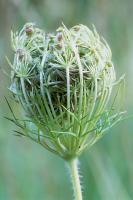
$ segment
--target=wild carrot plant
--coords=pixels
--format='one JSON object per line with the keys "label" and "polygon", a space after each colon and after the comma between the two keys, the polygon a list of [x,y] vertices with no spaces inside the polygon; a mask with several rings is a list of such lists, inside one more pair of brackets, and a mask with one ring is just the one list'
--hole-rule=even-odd
{"label": "wild carrot plant", "polygon": [[48,33],[38,28],[32,23],[27,23],[19,32],[11,33],[11,40],[14,53],[14,60],[12,64],[8,59],[11,69],[11,82],[10,89],[15,100],[21,104],[25,112],[25,119],[21,120],[16,118],[10,106],[13,116],[10,120],[16,124],[21,130],[15,131],[21,135],[27,137],[41,145],[48,150],[64,159],[69,164],[74,191],[75,200],[82,200],[82,194],[77,164],[78,158],[86,149],[91,147],[95,143],[104,135],[106,131],[119,122],[123,117],[124,112],[119,101],[117,101],[117,97],[121,95],[120,91],[124,86],[124,76],[117,81],[110,48],[105,40],[101,38],[94,27],[92,31],[87,27],[81,24],[68,29],[64,24],[57,29],[56,33]]}

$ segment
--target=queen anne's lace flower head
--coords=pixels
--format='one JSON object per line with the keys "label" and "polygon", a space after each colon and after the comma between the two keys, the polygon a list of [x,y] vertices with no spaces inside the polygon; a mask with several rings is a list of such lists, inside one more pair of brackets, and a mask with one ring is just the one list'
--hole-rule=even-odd
{"label": "queen anne's lace flower head", "polygon": [[24,109],[28,120],[24,120],[24,123],[20,123],[18,120],[14,119],[15,123],[24,131],[24,135],[34,140],[42,145],[47,149],[57,154],[66,159],[77,156],[87,147],[93,144],[102,136],[105,131],[121,119],[123,113],[119,112],[113,115],[114,103],[109,106],[109,101],[111,97],[112,89],[116,83],[121,85],[121,81],[115,82],[116,80],[115,72],[112,60],[111,50],[105,40],[99,36],[95,28],[92,31],[87,27],[83,25],[78,25],[68,29],[63,25],[57,29],[57,32],[49,34],[42,30],[37,28],[34,24],[29,23],[24,26],[20,32],[11,33],[12,45],[14,52],[14,59],[13,64],[10,64],[12,69],[11,85],[10,88],[15,98],[20,102]]}

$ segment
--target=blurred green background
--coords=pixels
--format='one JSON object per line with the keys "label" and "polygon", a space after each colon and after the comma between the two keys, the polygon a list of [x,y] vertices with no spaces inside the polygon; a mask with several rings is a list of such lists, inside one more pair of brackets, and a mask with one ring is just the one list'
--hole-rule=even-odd
{"label": "blurred green background", "polygon": [[[8,76],[3,73],[3,68],[9,75],[10,69],[5,59],[5,55],[12,59],[10,43],[10,29],[18,30],[25,22],[35,22],[40,27],[46,29],[46,31],[53,31],[60,25],[62,21],[69,27],[79,23],[82,23],[91,27],[92,23],[96,26],[99,33],[104,36],[110,45],[113,53],[113,59],[118,77],[124,73],[126,74],[126,108],[129,115],[133,113],[133,0],[0,0],[0,77],[0,200],[72,200],[72,191],[67,168],[62,160],[48,152],[38,145],[30,141],[13,135],[13,130],[17,128],[3,117],[11,115],[4,99],[4,95],[10,100],[8,88],[10,80]],[[133,132],[132,134],[133,124],[132,119],[124,121],[113,129],[89,151],[85,152],[80,159],[80,163],[83,189],[84,195],[84,200],[133,200]],[[15,105],[11,102],[14,109],[18,110]]]}

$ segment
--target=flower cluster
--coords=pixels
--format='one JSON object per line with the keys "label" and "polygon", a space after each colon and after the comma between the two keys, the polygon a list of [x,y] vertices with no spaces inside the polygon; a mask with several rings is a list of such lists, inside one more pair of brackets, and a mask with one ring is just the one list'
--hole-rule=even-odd
{"label": "flower cluster", "polygon": [[14,51],[14,60],[12,65],[10,62],[11,70],[11,83],[10,90],[13,94],[15,99],[21,104],[25,111],[27,119],[20,121],[14,117],[13,121],[23,130],[23,133],[19,132],[18,133],[22,134],[41,144],[43,146],[50,151],[59,155],[65,159],[69,159],[80,155],[83,150],[91,146],[102,136],[104,132],[118,122],[122,117],[123,113],[118,110],[114,115],[114,105],[116,98],[114,99],[112,104],[109,105],[109,103],[114,85],[121,86],[121,79],[117,83],[112,58],[111,51],[105,40],[99,36],[95,28],[92,31],[87,27],[83,25],[77,25],[68,30],[65,25],[63,25],[57,29],[57,33],[48,33],[38,28],[32,23],[27,23],[20,32],[11,33],[12,46]]}

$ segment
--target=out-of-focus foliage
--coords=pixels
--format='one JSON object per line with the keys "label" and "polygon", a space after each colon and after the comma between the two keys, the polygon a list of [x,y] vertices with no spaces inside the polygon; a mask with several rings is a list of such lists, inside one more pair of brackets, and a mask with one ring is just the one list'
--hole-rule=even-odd
{"label": "out-of-focus foliage", "polygon": [[[19,114],[18,108],[13,104],[7,88],[9,84],[9,79],[8,74],[10,70],[5,59],[5,55],[12,59],[10,44],[10,29],[17,30],[26,22],[34,22],[47,31],[51,31],[55,29],[60,25],[62,21],[69,27],[81,23],[90,26],[94,24],[99,32],[104,36],[111,46],[115,68],[119,75],[126,73],[127,84],[126,85],[126,106],[129,116],[133,111],[133,92],[132,88],[133,82],[132,76],[133,70],[132,66],[133,42],[133,27],[132,23],[133,15],[133,1],[131,0],[72,0],[29,0],[25,1],[17,0],[0,0],[0,77],[0,199],[3,200],[55,200],[71,200],[72,192],[71,186],[69,180],[67,171],[63,161],[59,158],[51,154],[36,144],[22,138],[13,136],[13,130],[17,128],[2,116],[10,116],[9,110],[3,96],[7,96],[14,110]],[[89,151],[88,151],[80,158],[83,177],[82,181],[84,186],[84,199],[101,200],[133,200],[133,160],[132,156],[133,152],[132,118],[115,127],[96,145]],[[6,75],[2,72],[5,71]]]}

